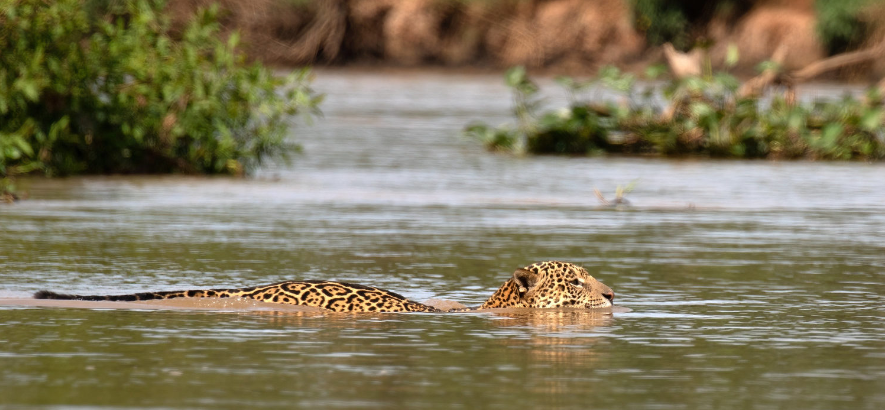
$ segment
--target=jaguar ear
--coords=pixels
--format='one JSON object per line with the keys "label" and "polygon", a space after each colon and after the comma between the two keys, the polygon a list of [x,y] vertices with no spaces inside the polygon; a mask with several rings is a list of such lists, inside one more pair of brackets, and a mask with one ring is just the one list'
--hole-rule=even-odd
{"label": "jaguar ear", "polygon": [[517,269],[513,275],[513,279],[516,284],[518,288],[519,293],[521,297],[525,295],[527,291],[533,288],[537,283],[538,278],[538,274],[524,269]]}

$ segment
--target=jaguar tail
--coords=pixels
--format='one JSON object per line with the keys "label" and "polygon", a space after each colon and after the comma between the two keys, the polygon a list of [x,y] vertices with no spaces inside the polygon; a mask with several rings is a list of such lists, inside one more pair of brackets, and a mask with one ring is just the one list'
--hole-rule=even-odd
{"label": "jaguar tail", "polygon": [[89,301],[137,301],[161,299],[165,299],[179,297],[186,297],[190,296],[187,291],[153,292],[140,293],[120,295],[85,295],[63,294],[45,290],[34,293],[33,298],[38,299],[78,300]]}

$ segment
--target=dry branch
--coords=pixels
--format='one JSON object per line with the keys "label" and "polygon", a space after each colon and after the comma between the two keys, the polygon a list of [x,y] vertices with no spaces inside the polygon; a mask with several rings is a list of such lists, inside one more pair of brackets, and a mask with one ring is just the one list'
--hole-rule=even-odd
{"label": "dry branch", "polygon": [[[774,69],[766,70],[759,75],[745,82],[738,91],[738,95],[743,97],[759,95],[768,87],[774,85],[781,85],[786,87],[787,98],[789,102],[795,100],[794,86],[799,83],[807,81],[822,74],[836,69],[869,61],[885,55],[885,39],[876,45],[863,50],[839,54],[810,64],[801,69],[788,73],[784,73]],[[772,60],[780,65],[787,48],[781,44],[772,56]]]}
{"label": "dry branch", "polygon": [[866,62],[882,56],[885,52],[885,41],[883,41],[872,47],[862,50],[839,54],[832,57],[815,62],[791,74],[795,82],[803,82],[827,72],[843,67]]}
{"label": "dry branch", "polygon": [[344,39],[346,23],[346,12],[343,1],[337,0],[325,0],[317,3],[319,7],[314,21],[307,29],[301,38],[290,47],[289,56],[293,61],[314,61],[320,53],[329,62],[337,57]]}

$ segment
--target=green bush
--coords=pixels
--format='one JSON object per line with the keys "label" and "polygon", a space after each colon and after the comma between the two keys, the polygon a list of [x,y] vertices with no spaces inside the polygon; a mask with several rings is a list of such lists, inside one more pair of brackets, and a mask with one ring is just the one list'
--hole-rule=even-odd
{"label": "green bush", "polygon": [[[472,124],[465,129],[465,134],[482,142],[488,149],[497,151],[528,152],[538,154],[587,154],[600,149],[600,145],[606,145],[606,128],[599,123],[599,115],[586,107],[579,106],[539,116],[538,111],[542,101],[538,94],[539,88],[528,76],[523,66],[510,68],[505,75],[505,82],[513,93],[514,107],[513,112],[519,124],[516,128],[505,126],[494,128],[481,123]],[[562,77],[557,80],[568,90],[571,97],[576,92],[587,87],[587,84],[577,82],[567,77]]]}
{"label": "green bush", "polygon": [[[845,97],[841,100],[818,101],[811,104],[793,104],[783,95],[773,94],[768,101],[738,95],[739,82],[727,73],[671,80],[656,89],[650,87],[640,94],[636,92],[635,77],[606,67],[597,78],[582,82],[567,78],[558,79],[571,96],[569,107],[540,114],[531,110],[531,116],[518,117],[520,125],[516,130],[506,126],[495,128],[475,123],[466,132],[481,140],[490,149],[541,154],[590,154],[601,152],[673,156],[700,155],[712,157],[790,159],[863,160],[885,160],[885,107],[878,89],[873,87],[864,98]],[[575,91],[591,86],[602,87],[623,94],[621,104],[579,101],[574,97]],[[660,110],[656,95],[667,99],[667,111]],[[516,140],[525,140],[525,150],[512,149]],[[525,93],[508,80],[515,96]],[[532,83],[524,74],[521,83]],[[517,97],[517,104],[527,98]]]}
{"label": "green bush", "polygon": [[538,154],[588,154],[607,146],[607,129],[603,127],[597,114],[587,107],[578,105],[559,112],[545,114],[539,121],[538,131],[527,139],[527,151]]}
{"label": "green bush", "polygon": [[688,32],[689,20],[684,11],[682,2],[667,0],[631,0],[634,18],[634,26],[639,32],[644,34],[649,44],[657,46],[669,42],[673,44],[678,49],[690,48],[691,42]]}
{"label": "green bush", "polygon": [[249,171],[269,157],[285,157],[294,146],[287,141],[286,127],[294,113],[315,114],[321,98],[309,88],[310,75],[305,69],[282,79],[259,65],[247,65],[236,49],[238,40],[236,33],[225,40],[220,38],[216,7],[201,11],[181,33],[173,33],[163,11],[163,1],[141,0],[117,3],[113,14],[91,15],[85,10],[95,10],[94,4],[78,0],[0,0],[0,178],[41,171],[50,176],[83,173],[215,173],[238,174]]}
{"label": "green bush", "polygon": [[873,2],[870,0],[816,0],[815,5],[818,19],[816,28],[819,38],[831,54],[835,54],[859,47],[867,39],[870,29],[869,25],[861,16],[863,9]]}

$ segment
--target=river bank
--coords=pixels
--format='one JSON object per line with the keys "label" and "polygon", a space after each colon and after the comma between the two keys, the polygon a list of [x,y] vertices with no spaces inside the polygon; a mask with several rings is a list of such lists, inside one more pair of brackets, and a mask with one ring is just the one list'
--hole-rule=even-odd
{"label": "river bank", "polygon": [[[651,2],[623,0],[586,1],[576,0],[501,0],[479,1],[415,0],[345,0],[303,1],[258,0],[247,5],[229,0],[218,2],[224,16],[222,24],[226,32],[239,31],[242,35],[246,52],[253,59],[280,66],[315,65],[319,66],[444,67],[502,69],[516,64],[560,74],[590,73],[607,64],[630,70],[664,61],[664,42],[671,42],[683,51],[698,45],[706,47],[715,68],[724,66],[730,45],[740,50],[740,60],[736,70],[752,73],[760,62],[771,59],[779,47],[785,49],[780,63],[788,70],[798,69],[833,54],[863,47],[878,37],[874,28],[864,28],[866,37],[851,44],[833,45],[835,40],[824,35],[833,13],[816,5],[813,0],[767,0],[737,4],[723,2],[705,3],[693,8],[685,1],[683,14],[661,7],[649,9]],[[881,76],[885,69],[884,63],[864,63],[832,73],[830,78],[859,80]],[[174,21],[183,21],[197,9],[215,2],[207,0],[172,0],[168,7]],[[878,9],[867,7],[855,23],[840,17],[842,24],[864,25],[864,19],[874,20]]]}

